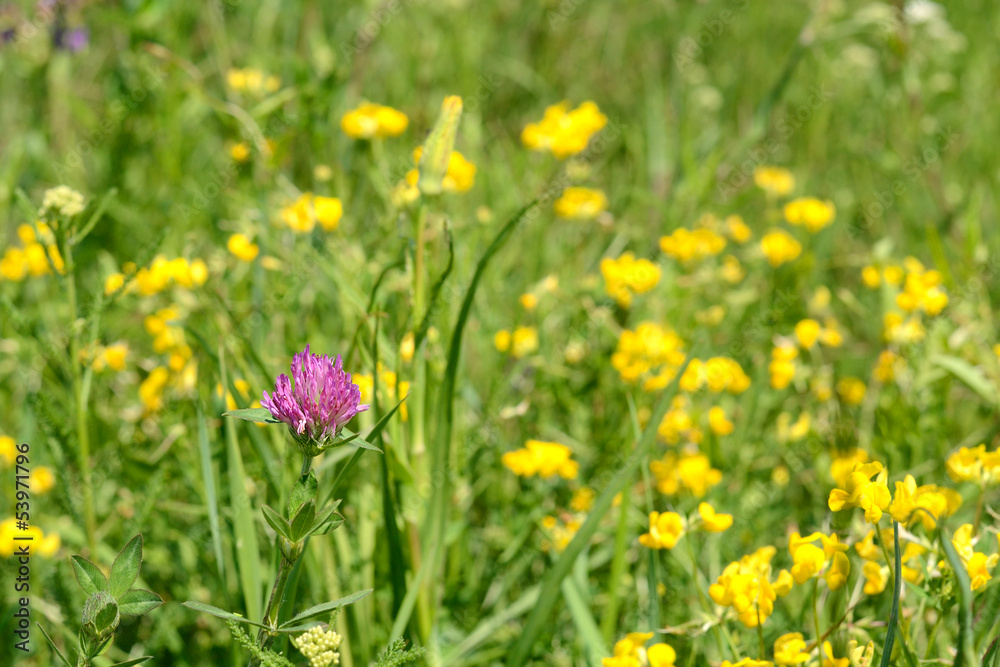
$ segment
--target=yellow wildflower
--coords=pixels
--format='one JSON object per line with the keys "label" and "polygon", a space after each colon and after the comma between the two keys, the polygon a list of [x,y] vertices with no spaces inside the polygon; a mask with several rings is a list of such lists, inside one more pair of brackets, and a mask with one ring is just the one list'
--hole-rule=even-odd
{"label": "yellow wildflower", "polygon": [[809,661],[809,654],[807,651],[807,645],[801,633],[789,633],[779,637],[774,643],[774,662],[781,667],[787,667],[803,663]]}
{"label": "yellow wildflower", "polygon": [[818,232],[832,222],[835,216],[835,209],[831,201],[824,201],[814,198],[800,198],[787,203],[784,207],[783,212],[786,220],[793,225],[803,225],[812,233]]}
{"label": "yellow wildflower", "polygon": [[607,117],[600,112],[596,104],[590,101],[585,102],[575,109],[570,111],[569,103],[565,101],[546,108],[542,120],[536,123],[529,123],[522,132],[521,137],[522,142],[528,149],[538,151],[549,151],[558,159],[564,159],[585,150],[592,136],[607,124]]}
{"label": "yellow wildflower", "polygon": [[761,250],[772,267],[776,268],[799,257],[802,250],[801,244],[784,230],[772,230],[761,239]]}
{"label": "yellow wildflower", "polygon": [[841,380],[837,383],[837,392],[847,405],[857,405],[862,402],[866,393],[866,385],[862,380],[852,377],[848,377]]}
{"label": "yellow wildflower", "polygon": [[[880,520],[883,512],[888,509],[891,500],[891,496],[886,482],[888,474],[880,462],[857,463],[848,478],[844,489],[837,488],[831,491],[828,502],[830,509],[835,512],[860,506],[865,512],[865,519],[868,523],[875,524]],[[877,477],[874,481],[870,478]]]}
{"label": "yellow wildflower", "polygon": [[606,258],[601,260],[600,269],[605,281],[605,287],[608,294],[613,297],[621,307],[628,308],[631,304],[633,294],[639,294],[647,292],[657,285],[662,274],[659,267],[647,259],[635,259],[634,253],[626,252],[616,259]]}
{"label": "yellow wildflower", "polygon": [[702,520],[702,525],[703,529],[709,532],[723,532],[733,525],[733,516],[729,514],[717,514],[714,508],[709,503],[703,502],[698,505],[698,512]]}
{"label": "yellow wildflower", "polygon": [[244,262],[251,262],[256,258],[259,253],[259,248],[257,244],[252,243],[248,237],[242,233],[232,234],[228,240],[227,245],[228,251]]}
{"label": "yellow wildflower", "polygon": [[530,477],[536,475],[545,478],[551,477],[557,474],[564,479],[574,479],[577,475],[579,464],[571,459],[571,453],[568,447],[557,443],[534,440],[528,440],[524,448],[506,453],[501,457],[503,465],[519,476]]}
{"label": "yellow wildflower", "polygon": [[644,534],[639,537],[640,544],[650,549],[672,549],[685,533],[684,520],[679,514],[672,512],[659,513],[654,511],[649,514],[649,532]]}
{"label": "yellow wildflower", "polygon": [[710,229],[702,228],[691,230],[682,227],[675,230],[672,234],[661,237],[659,244],[663,253],[682,262],[695,261],[720,254],[726,248],[726,238]]}
{"label": "yellow wildflower", "polygon": [[840,658],[835,658],[833,654],[832,646],[829,641],[823,641],[823,652],[825,656],[822,667],[850,667],[850,661],[848,657]]}
{"label": "yellow wildflower", "polygon": [[753,175],[754,181],[757,186],[769,193],[779,196],[784,196],[790,193],[794,188],[795,184],[795,180],[791,172],[783,168],[763,165],[755,168]]}
{"label": "yellow wildflower", "polygon": [[393,108],[368,102],[364,102],[358,107],[346,113],[341,119],[341,129],[349,136],[355,139],[366,139],[398,136],[404,132],[408,125],[408,118],[404,113]]}
{"label": "yellow wildflower", "polygon": [[565,189],[559,198],[554,202],[554,210],[556,215],[561,218],[575,220],[591,220],[607,209],[608,203],[606,195],[600,190],[581,187],[570,187]]}

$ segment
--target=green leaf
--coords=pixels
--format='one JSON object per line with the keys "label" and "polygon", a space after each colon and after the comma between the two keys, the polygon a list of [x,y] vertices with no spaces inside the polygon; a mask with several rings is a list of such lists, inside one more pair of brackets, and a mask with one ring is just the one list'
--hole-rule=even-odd
{"label": "green leaf", "polygon": [[139,574],[142,561],[142,538],[141,533],[130,540],[117,556],[112,566],[109,581],[109,592],[116,600],[131,588]]}
{"label": "green leaf", "polygon": [[230,620],[251,625],[262,628],[267,628],[267,626],[240,615],[220,609],[211,605],[195,601],[185,601],[183,605],[194,610],[209,614],[223,619]]}
{"label": "green leaf", "polygon": [[881,667],[887,667],[890,663],[892,650],[898,625],[899,601],[901,590],[902,575],[901,566],[901,556],[899,540],[899,531],[898,522],[893,521],[894,543],[894,590],[889,622],[881,660]]}
{"label": "green leaf", "polygon": [[80,586],[88,596],[98,591],[108,591],[108,582],[105,576],[95,564],[80,556],[74,554],[71,558],[75,576]]}
{"label": "green leaf", "polygon": [[291,532],[288,522],[274,509],[267,505],[263,505],[262,510],[265,520],[275,531],[279,535],[287,539],[291,540]]}
{"label": "green leaf", "polygon": [[212,455],[204,413],[201,401],[195,401],[196,415],[198,423],[198,447],[204,492],[215,559],[220,580],[224,580],[224,560],[219,515],[215,475],[212,464]]}
{"label": "green leaf", "polygon": [[[954,667],[977,667],[977,657],[973,643],[973,631],[972,627],[973,615],[972,611],[974,594],[971,589],[971,582],[964,564],[952,544],[950,533],[942,526],[939,534],[939,538],[950,566],[956,578],[957,586],[959,621],[958,633],[955,643],[957,650]],[[883,659],[883,665],[887,664]]]}
{"label": "green leaf", "polygon": [[[331,519],[335,514],[339,503],[336,503],[315,513],[308,535],[315,535],[325,524],[332,523]],[[340,523],[343,523],[343,517],[338,514],[335,516],[340,518]]]}
{"label": "green leaf", "polygon": [[310,534],[310,536],[317,536],[324,535],[338,528],[343,524],[345,520],[343,516],[338,513],[333,517],[321,524],[316,523],[314,529]]}
{"label": "green leaf", "polygon": [[1000,663],[1000,637],[994,639],[988,648],[982,660],[982,667],[997,667]]}
{"label": "green leaf", "polygon": [[36,622],[36,625],[42,633],[44,638],[51,649],[67,667],[74,667],[61,652],[42,626]]}
{"label": "green leaf", "polygon": [[138,658],[132,659],[122,662],[113,664],[111,667],[125,667],[133,665],[137,665],[152,659],[154,658],[151,656],[144,656]]}
{"label": "green leaf", "polygon": [[316,500],[318,495],[318,483],[314,473],[311,469],[307,474],[299,477],[295,483],[289,495],[288,510],[288,516],[293,519],[301,507],[310,500]]}
{"label": "green leaf", "polygon": [[149,612],[163,604],[162,598],[154,592],[143,589],[131,589],[121,596],[118,602],[119,606],[119,610],[121,614],[131,616],[140,616]]}
{"label": "green leaf", "polygon": [[299,541],[314,529],[313,521],[316,515],[316,501],[311,499],[300,507],[293,520],[291,526],[291,537],[292,541]]}
{"label": "green leaf", "polygon": [[320,604],[309,608],[282,624],[278,629],[287,631],[287,628],[291,628],[304,622],[328,614],[334,610],[353,603],[365,597],[371,593],[373,589],[365,589],[340,599]]}
{"label": "green leaf", "polygon": [[593,617],[576,580],[572,577],[568,577],[562,581],[561,588],[563,597],[569,609],[576,631],[576,635],[587,649],[590,657],[590,664],[597,665],[601,663],[601,657],[609,654],[601,637],[601,632]]}
{"label": "green leaf", "polygon": [[931,362],[939,366],[953,375],[972,389],[988,402],[993,405],[997,405],[998,401],[996,388],[985,376],[981,370],[963,359],[955,356],[938,354],[931,357]]}
{"label": "green leaf", "polygon": [[224,412],[223,416],[235,417],[244,420],[259,423],[277,424],[282,422],[274,418],[266,408],[245,408]]}
{"label": "green leaf", "polygon": [[590,542],[606,512],[611,508],[614,498],[627,484],[656,441],[657,430],[675,394],[678,380],[684,373],[691,358],[698,358],[698,350],[693,350],[685,363],[662,394],[632,456],[616,474],[594,504],[584,523],[559,557],[554,566],[549,568],[542,581],[538,602],[523,625],[524,629],[507,662],[508,667],[522,667],[527,661],[538,637],[547,626],[549,616],[560,594],[561,584],[572,568],[575,560]]}

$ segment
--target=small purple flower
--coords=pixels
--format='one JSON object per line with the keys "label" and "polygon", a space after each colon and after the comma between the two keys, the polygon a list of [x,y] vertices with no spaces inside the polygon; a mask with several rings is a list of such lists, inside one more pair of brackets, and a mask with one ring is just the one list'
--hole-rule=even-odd
{"label": "small purple flower", "polygon": [[273,396],[264,391],[261,405],[269,411],[273,417],[285,423],[307,456],[316,456],[336,438],[342,428],[358,413],[367,410],[370,406],[360,404],[360,388],[352,382],[351,375],[343,371],[342,360],[339,354],[334,361],[329,356],[310,354],[308,344],[304,351],[293,356],[291,367],[292,381],[284,373],[277,378]]}

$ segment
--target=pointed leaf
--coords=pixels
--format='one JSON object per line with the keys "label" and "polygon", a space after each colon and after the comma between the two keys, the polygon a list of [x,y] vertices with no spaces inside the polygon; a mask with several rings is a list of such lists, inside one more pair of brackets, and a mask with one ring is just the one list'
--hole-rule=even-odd
{"label": "pointed leaf", "polygon": [[333,506],[329,506],[315,513],[313,521],[309,531],[310,535],[314,534],[317,530],[331,519],[336,512],[336,505]]}
{"label": "pointed leaf", "polygon": [[116,600],[123,594],[129,590],[135,582],[140,571],[142,558],[142,538],[141,534],[134,537],[119,553],[111,569],[109,584],[109,591]]}
{"label": "pointed leaf", "polygon": [[355,602],[365,597],[372,592],[372,589],[366,589],[354,593],[343,598],[329,602],[320,604],[309,608],[279,626],[279,629],[297,626],[308,620],[328,614],[334,610]]}
{"label": "pointed leaf", "polygon": [[264,517],[267,522],[277,534],[287,539],[291,539],[289,526],[286,520],[272,508],[267,505],[263,505],[262,509]]}
{"label": "pointed leaf", "polygon": [[315,513],[316,500],[310,500],[299,508],[292,522],[291,529],[291,535],[292,541],[298,541],[311,531],[316,512]]}
{"label": "pointed leaf", "polygon": [[295,517],[300,507],[308,501],[317,499],[318,493],[318,483],[314,473],[311,469],[307,474],[299,477],[289,495],[288,510],[288,515],[291,519]]}
{"label": "pointed leaf", "polygon": [[195,601],[185,601],[183,605],[194,610],[209,614],[227,620],[232,620],[240,623],[244,623],[262,628],[267,628],[266,625],[253,621],[243,616],[220,609],[211,605]]}
{"label": "pointed leaf", "polygon": [[276,424],[282,422],[274,418],[266,408],[247,408],[228,411],[223,413],[223,416],[235,417],[244,420],[259,423],[263,423]]}
{"label": "pointed leaf", "polygon": [[111,667],[127,667],[133,665],[137,665],[147,661],[153,659],[152,656],[144,656],[138,658],[132,659],[122,662],[113,664]]}
{"label": "pointed leaf", "polygon": [[343,524],[345,520],[343,516],[338,513],[333,518],[321,524],[316,526],[309,536],[319,536],[327,534],[338,528]]}
{"label": "pointed leaf", "polygon": [[95,564],[80,556],[74,554],[71,558],[75,576],[80,586],[88,596],[98,591],[108,591],[108,582],[105,576]]}
{"label": "pointed leaf", "polygon": [[67,667],[73,667],[72,665],[65,657],[54,643],[45,630],[40,624],[36,622],[36,626],[40,629],[49,647]]}
{"label": "pointed leaf", "polygon": [[162,598],[154,592],[143,589],[131,589],[121,596],[118,603],[120,613],[124,615],[135,616],[139,616],[149,612],[163,604]]}

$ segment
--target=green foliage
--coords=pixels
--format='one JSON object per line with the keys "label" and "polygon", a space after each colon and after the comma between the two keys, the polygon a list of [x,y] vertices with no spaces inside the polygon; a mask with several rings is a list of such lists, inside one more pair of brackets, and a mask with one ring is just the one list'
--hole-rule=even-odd
{"label": "green foliage", "polygon": [[425,647],[416,647],[406,648],[406,641],[402,639],[397,639],[391,643],[385,650],[378,654],[375,663],[375,667],[394,667],[411,662],[415,662],[425,655],[426,651]]}

